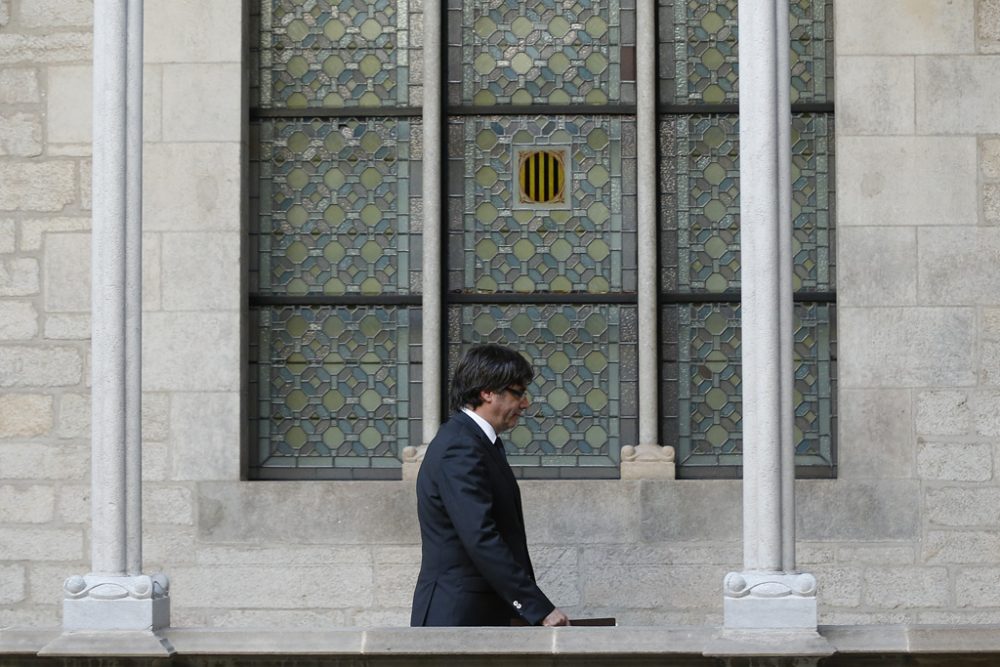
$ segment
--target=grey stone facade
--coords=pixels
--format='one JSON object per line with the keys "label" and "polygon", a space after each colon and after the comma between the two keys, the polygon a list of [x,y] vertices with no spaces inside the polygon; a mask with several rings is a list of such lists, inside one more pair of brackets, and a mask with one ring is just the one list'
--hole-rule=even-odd
{"label": "grey stone facade", "polygon": [[[1000,5],[992,0],[836,0],[836,65],[839,387],[839,478],[798,481],[798,564],[818,577],[820,623],[1000,623],[1000,488],[995,470],[1000,438],[1000,161]],[[170,575],[173,626],[376,626],[405,624],[420,552],[411,482],[240,482],[244,384],[241,297],[245,184],[242,13],[239,1],[147,0],[145,88],[144,334],[144,550],[147,569]],[[89,568],[89,276],[91,3],[84,0],[0,0],[0,625],[58,626],[63,578]],[[616,616],[623,625],[720,624],[723,575],[741,567],[741,495],[738,481],[523,481],[528,532],[543,589],[572,615]]]}

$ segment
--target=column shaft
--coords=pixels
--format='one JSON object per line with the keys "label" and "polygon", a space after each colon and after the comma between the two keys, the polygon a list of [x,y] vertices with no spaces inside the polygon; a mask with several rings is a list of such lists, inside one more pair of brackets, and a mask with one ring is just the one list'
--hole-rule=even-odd
{"label": "column shaft", "polygon": [[424,141],[423,168],[423,222],[422,367],[422,421],[423,445],[429,443],[436,433],[441,421],[442,360],[441,356],[442,326],[442,228],[442,70],[442,8],[440,0],[424,0],[424,37],[423,105],[422,112]]}
{"label": "column shaft", "polygon": [[92,235],[92,569],[96,574],[123,575],[127,570],[126,556],[125,357],[125,251],[126,161],[126,0],[96,0],[94,11],[93,136]]}

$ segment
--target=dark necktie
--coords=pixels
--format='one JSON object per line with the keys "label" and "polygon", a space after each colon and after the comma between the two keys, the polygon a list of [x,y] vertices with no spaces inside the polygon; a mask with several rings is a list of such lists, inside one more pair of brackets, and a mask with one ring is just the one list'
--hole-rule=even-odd
{"label": "dark necktie", "polygon": [[496,446],[503,457],[506,458],[506,454],[504,446],[502,441],[498,436],[493,444]]}

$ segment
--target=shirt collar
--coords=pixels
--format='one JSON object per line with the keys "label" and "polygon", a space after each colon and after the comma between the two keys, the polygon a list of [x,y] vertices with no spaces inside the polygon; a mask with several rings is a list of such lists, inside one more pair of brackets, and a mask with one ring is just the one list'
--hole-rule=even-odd
{"label": "shirt collar", "polygon": [[495,430],[491,424],[482,417],[470,409],[463,406],[461,409],[464,413],[471,417],[483,431],[491,443],[495,444],[497,437]]}

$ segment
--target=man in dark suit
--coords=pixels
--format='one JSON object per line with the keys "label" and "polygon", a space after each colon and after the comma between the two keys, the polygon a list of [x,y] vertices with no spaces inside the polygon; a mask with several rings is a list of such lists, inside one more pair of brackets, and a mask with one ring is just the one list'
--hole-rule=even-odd
{"label": "man in dark suit", "polygon": [[527,546],[520,493],[497,433],[512,429],[529,403],[525,391],[535,372],[519,353],[497,344],[472,347],[457,365],[451,388],[450,402],[454,413],[429,444],[418,474],[416,488],[422,543],[422,560],[413,599],[411,626],[507,626],[518,616],[531,625],[561,626],[570,624],[566,615],[554,606],[536,584]]}

